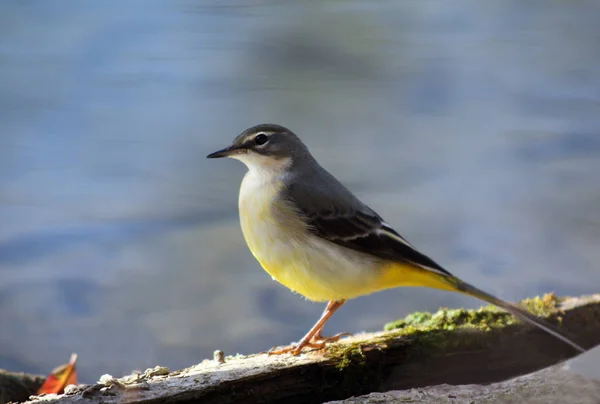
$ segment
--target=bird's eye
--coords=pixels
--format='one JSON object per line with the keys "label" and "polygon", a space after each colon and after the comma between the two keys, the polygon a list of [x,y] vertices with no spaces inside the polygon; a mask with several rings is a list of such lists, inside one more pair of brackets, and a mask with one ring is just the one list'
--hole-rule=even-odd
{"label": "bird's eye", "polygon": [[260,146],[260,145],[264,145],[268,140],[268,136],[263,133],[261,133],[257,135],[256,136],[254,139],[255,143]]}

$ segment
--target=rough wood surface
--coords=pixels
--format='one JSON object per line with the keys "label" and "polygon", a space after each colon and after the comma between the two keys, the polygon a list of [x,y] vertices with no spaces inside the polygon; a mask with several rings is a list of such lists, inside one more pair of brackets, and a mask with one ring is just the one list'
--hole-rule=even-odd
{"label": "rough wood surface", "polygon": [[[423,344],[423,335],[400,337],[391,332],[358,335],[331,346],[327,353],[313,352],[296,357],[272,357],[262,354],[226,359],[225,364],[216,360],[207,360],[191,368],[170,373],[164,368],[149,369],[144,375],[133,375],[118,379],[104,377],[99,384],[69,389],[66,395],[35,398],[29,403],[52,402],[59,404],[86,403],[155,403],[180,404],[196,402],[209,403],[300,403],[338,400],[373,392],[408,389],[443,384],[458,385],[492,383],[539,370],[576,355],[571,347],[530,326],[521,323],[485,332],[472,329],[462,329],[436,332],[435,340],[443,344]],[[561,303],[562,328],[575,336],[578,342],[588,349],[600,343],[600,295],[578,298],[568,298]]]}
{"label": "rough wood surface", "polygon": [[487,385],[480,385],[476,384],[455,386],[446,384],[430,387],[380,393],[373,393],[340,401],[330,402],[325,404],[404,404],[408,403],[421,404],[491,404],[495,403],[510,404],[563,404],[567,403],[588,404],[600,404],[600,380],[590,379],[574,373],[562,366],[554,366],[534,373],[506,381]]}

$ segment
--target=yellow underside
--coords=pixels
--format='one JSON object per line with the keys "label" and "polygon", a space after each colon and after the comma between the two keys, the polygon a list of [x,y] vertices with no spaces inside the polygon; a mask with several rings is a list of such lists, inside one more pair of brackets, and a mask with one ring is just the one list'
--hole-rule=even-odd
{"label": "yellow underside", "polygon": [[457,291],[446,278],[434,272],[410,265],[399,263],[390,263],[378,268],[367,269],[362,277],[357,278],[345,277],[342,268],[335,278],[312,274],[312,276],[303,268],[294,268],[293,266],[277,267],[262,264],[263,268],[276,280],[294,291],[314,301],[345,300],[374,293],[382,290],[399,287],[426,287],[452,291]]}
{"label": "yellow underside", "polygon": [[382,268],[382,274],[378,279],[378,285],[383,289],[398,287],[426,287],[444,290],[456,291],[456,287],[449,283],[446,277],[435,272],[411,265],[400,263],[391,263]]}

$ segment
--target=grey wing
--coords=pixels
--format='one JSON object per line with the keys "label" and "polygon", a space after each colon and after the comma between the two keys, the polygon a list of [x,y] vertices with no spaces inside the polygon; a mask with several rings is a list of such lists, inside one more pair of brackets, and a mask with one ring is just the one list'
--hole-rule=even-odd
{"label": "grey wing", "polygon": [[[296,206],[315,235],[342,246],[386,259],[409,263],[446,275],[452,275],[431,259],[417,250],[392,228],[384,222],[378,214],[358,200],[352,193],[338,183],[329,189],[320,192],[318,187],[295,185],[288,186],[285,197]],[[301,202],[311,200],[310,204]]]}

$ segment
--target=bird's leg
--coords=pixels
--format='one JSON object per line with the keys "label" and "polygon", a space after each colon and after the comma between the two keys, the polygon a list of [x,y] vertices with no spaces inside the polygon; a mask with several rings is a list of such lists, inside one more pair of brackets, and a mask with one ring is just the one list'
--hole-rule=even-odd
{"label": "bird's leg", "polygon": [[[345,336],[351,336],[353,334],[346,332],[339,333],[332,336],[323,336],[322,333],[325,323],[324,321],[320,327],[306,345],[308,347],[319,349],[323,348],[327,343],[333,342],[337,342],[341,338]],[[334,302],[329,302],[324,311],[323,316],[325,315],[330,308],[330,304]],[[337,310],[346,301],[343,301],[335,310]],[[333,315],[333,311],[329,316]]]}
{"label": "bird's leg", "polygon": [[317,322],[303,338],[296,345],[292,345],[278,349],[274,349],[268,352],[269,355],[278,355],[287,353],[291,353],[293,355],[298,355],[304,347],[321,348],[328,342],[333,342],[338,340],[343,336],[348,334],[346,333],[342,333],[332,337],[323,337],[321,334],[323,328],[325,324],[329,319],[345,302],[345,300],[341,300],[337,301],[332,301],[328,302],[326,307],[320,318]]}

